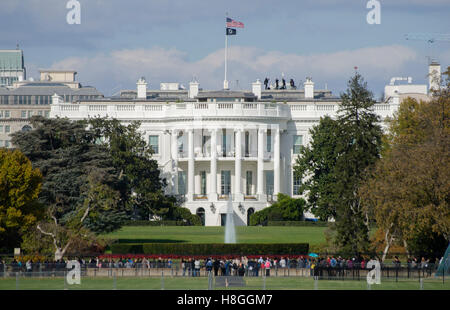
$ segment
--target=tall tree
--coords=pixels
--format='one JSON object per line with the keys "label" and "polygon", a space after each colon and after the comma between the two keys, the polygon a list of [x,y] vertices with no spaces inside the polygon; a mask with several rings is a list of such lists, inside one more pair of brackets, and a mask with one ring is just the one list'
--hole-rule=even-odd
{"label": "tall tree", "polygon": [[335,187],[336,177],[334,169],[340,153],[342,153],[341,130],[338,122],[327,116],[320,119],[319,124],[310,129],[310,141],[309,145],[302,148],[294,166],[294,170],[295,176],[301,178],[303,181],[300,188],[300,193],[306,195],[307,199],[307,203],[306,208],[322,220],[336,219],[336,208],[340,201],[339,193],[335,191]]}
{"label": "tall tree", "polygon": [[410,98],[404,100],[390,125],[388,147],[382,158],[368,176],[365,184],[361,189],[361,194],[365,201],[365,205],[375,216],[378,227],[385,237],[384,258],[388,252],[391,245],[396,242],[404,245],[407,251],[422,255],[441,255],[450,240],[450,208],[449,204],[450,182],[448,176],[450,172],[450,125],[449,121],[450,111],[450,82],[447,78],[447,86],[435,93],[432,100],[428,102],[420,101]]}
{"label": "tall tree", "polygon": [[119,172],[113,164],[113,160],[105,146],[97,143],[98,137],[94,131],[87,129],[87,121],[77,121],[73,122],[66,119],[46,119],[38,116],[32,119],[33,130],[28,132],[18,132],[13,134],[12,142],[22,150],[30,159],[35,167],[40,169],[43,175],[43,183],[39,201],[46,206],[46,218],[36,226],[37,231],[32,233],[37,233],[48,237],[52,242],[56,259],[60,258],[79,240],[92,241],[92,232],[97,233],[111,231],[120,227],[124,220],[128,218],[126,199],[123,198],[117,201],[105,200],[109,197],[118,197],[121,185],[118,178]]}
{"label": "tall tree", "polygon": [[376,162],[380,155],[382,136],[382,131],[379,125],[380,120],[373,111],[375,101],[372,94],[367,88],[367,84],[358,72],[349,80],[347,91],[341,95],[342,102],[338,111],[338,116],[336,120],[326,117],[321,119],[319,125],[311,129],[311,143],[301,151],[294,168],[296,175],[302,177],[304,181],[301,189],[308,199],[308,206],[314,214],[324,220],[329,219],[335,219],[337,232],[334,241],[340,250],[347,253],[356,254],[367,251],[369,247],[369,215],[362,206],[358,190],[365,170]]}
{"label": "tall tree", "polygon": [[18,245],[21,237],[27,229],[35,225],[37,221],[41,219],[43,215],[43,205],[38,203],[38,195],[41,189],[42,183],[42,175],[38,169],[33,169],[31,162],[19,150],[10,151],[0,147],[0,249],[7,250]]}
{"label": "tall tree", "polygon": [[380,155],[383,134],[380,125],[380,118],[375,114],[373,109],[375,102],[372,92],[368,90],[367,84],[358,72],[348,81],[348,89],[341,96],[342,102],[338,111],[338,121],[342,129],[341,135],[343,150],[336,162],[335,170],[336,178],[335,187],[340,197],[340,203],[337,209],[337,215],[336,226],[337,230],[336,241],[342,251],[356,254],[369,250],[369,215],[363,207],[358,190],[362,182],[365,170],[375,164]]}
{"label": "tall tree", "polygon": [[164,217],[171,213],[170,209],[175,206],[175,200],[171,197],[167,197],[164,193],[164,189],[167,183],[161,177],[157,161],[152,159],[153,151],[147,142],[139,132],[140,122],[134,122],[127,126],[122,125],[117,119],[110,120],[103,118],[94,118],[89,121],[93,131],[99,137],[102,144],[106,146],[113,161],[113,165],[118,169],[120,181],[126,191],[121,194],[130,197],[128,201],[129,205],[134,211],[134,215],[142,218],[147,219],[153,216]]}

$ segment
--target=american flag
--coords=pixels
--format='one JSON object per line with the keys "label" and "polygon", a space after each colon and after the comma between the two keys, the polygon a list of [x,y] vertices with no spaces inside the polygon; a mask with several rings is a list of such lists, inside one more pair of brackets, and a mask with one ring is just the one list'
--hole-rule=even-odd
{"label": "american flag", "polygon": [[236,28],[244,28],[244,24],[241,22],[236,21],[230,18],[226,18],[226,23],[227,27]]}

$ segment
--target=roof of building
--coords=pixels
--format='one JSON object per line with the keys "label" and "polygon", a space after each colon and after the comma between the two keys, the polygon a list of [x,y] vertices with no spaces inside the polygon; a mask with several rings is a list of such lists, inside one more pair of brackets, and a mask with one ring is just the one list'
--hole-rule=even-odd
{"label": "roof of building", "polygon": [[240,91],[223,90],[219,90],[217,91],[200,91],[197,96],[197,98],[255,98],[254,94],[250,92]]}
{"label": "roof of building", "polygon": [[27,96],[51,95],[55,94],[62,95],[73,95],[78,96],[82,95],[95,96],[104,96],[97,89],[93,87],[89,87],[71,88],[61,83],[51,83],[33,82],[29,82],[31,83],[24,84],[17,88],[10,89],[4,88],[5,87],[0,88],[0,95],[29,95]]}
{"label": "roof of building", "polygon": [[[287,101],[285,102],[318,100],[321,101],[335,101],[340,99],[340,97],[334,96],[330,90],[322,90],[318,89],[314,90],[314,98],[305,98],[304,89],[288,90],[262,90],[262,95],[260,101]],[[198,95],[194,98],[198,99],[219,98],[239,99],[240,98],[256,100],[256,96],[252,92],[248,91],[218,90],[199,90]],[[193,99],[189,99],[189,94],[188,90],[147,90],[147,101],[174,101],[178,100],[189,101],[196,101]],[[115,101],[132,100],[136,100],[137,94],[137,90],[122,90],[118,96],[112,96],[111,98]]]}
{"label": "roof of building", "polygon": [[24,69],[24,65],[23,54],[22,50],[0,50],[0,70],[22,70]]}

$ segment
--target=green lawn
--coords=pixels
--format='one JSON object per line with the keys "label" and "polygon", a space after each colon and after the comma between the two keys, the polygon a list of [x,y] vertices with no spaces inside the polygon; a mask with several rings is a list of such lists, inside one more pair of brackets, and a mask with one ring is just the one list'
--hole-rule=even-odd
{"label": "green lawn", "polygon": [[[38,290],[42,289],[47,290],[79,289],[90,290],[110,290],[114,289],[123,290],[135,289],[142,290],[158,290],[162,289],[193,290],[204,290],[208,289],[208,277],[202,277],[198,278],[166,277],[163,280],[158,277],[119,277],[115,280],[112,278],[101,277],[93,278],[82,278],[80,285],[65,285],[63,277],[55,278],[44,278],[40,279],[19,277],[17,284],[15,278],[0,278],[0,290]],[[307,277],[269,277],[265,279],[261,277],[255,278],[245,278],[245,287],[230,287],[230,289],[246,289],[257,290],[265,288],[269,290],[272,289],[278,289],[311,290],[315,289],[314,279]],[[317,283],[317,289],[322,290],[368,290],[367,282],[363,279],[360,281],[348,280],[344,281],[338,280],[319,280]],[[371,290],[420,290],[420,283],[416,280],[403,280],[396,282],[391,279],[382,281],[381,285],[371,285]],[[428,290],[450,290],[450,281],[446,280],[444,284],[441,279],[430,278],[423,281],[423,289]],[[223,287],[215,287],[221,290],[226,289]]]}
{"label": "green lawn", "polygon": [[[175,243],[179,242],[196,243],[224,243],[224,228],[220,227],[186,226],[188,227],[170,226],[157,227],[151,226],[126,226],[116,232],[105,235],[103,237],[120,240],[120,242],[144,242],[148,243],[161,242]],[[241,226],[236,228],[237,240],[240,243],[308,243],[311,245],[317,245],[325,242],[324,232],[327,227],[288,227],[284,226],[280,227],[269,226],[265,227],[251,226]]]}

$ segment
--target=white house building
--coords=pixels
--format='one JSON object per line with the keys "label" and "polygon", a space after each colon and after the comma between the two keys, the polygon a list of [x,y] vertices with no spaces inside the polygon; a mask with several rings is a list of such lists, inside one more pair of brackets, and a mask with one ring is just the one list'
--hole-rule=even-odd
{"label": "white house building", "polygon": [[[231,194],[234,212],[234,220],[237,225],[246,225],[251,214],[270,205],[277,193],[285,193],[294,197],[298,195],[299,180],[293,176],[293,166],[301,147],[309,143],[309,131],[325,114],[335,118],[341,99],[332,95],[330,91],[314,89],[314,83],[308,77],[302,89],[264,90],[259,80],[252,84],[250,92],[225,90],[215,91],[202,91],[198,82],[191,82],[187,90],[181,89],[177,83],[162,83],[159,90],[147,90],[145,79],[141,78],[137,83],[137,90],[122,91],[119,97],[81,100],[66,104],[57,94],[53,98],[50,117],[66,117],[75,120],[98,116],[118,119],[125,124],[138,120],[142,122],[140,129],[154,151],[154,157],[158,162],[163,176],[168,182],[167,192],[184,197],[184,206],[192,212],[200,215],[206,226],[219,226],[223,224],[227,208],[228,195]],[[400,102],[391,100],[374,105],[374,111],[383,119],[392,115],[398,108]]]}

